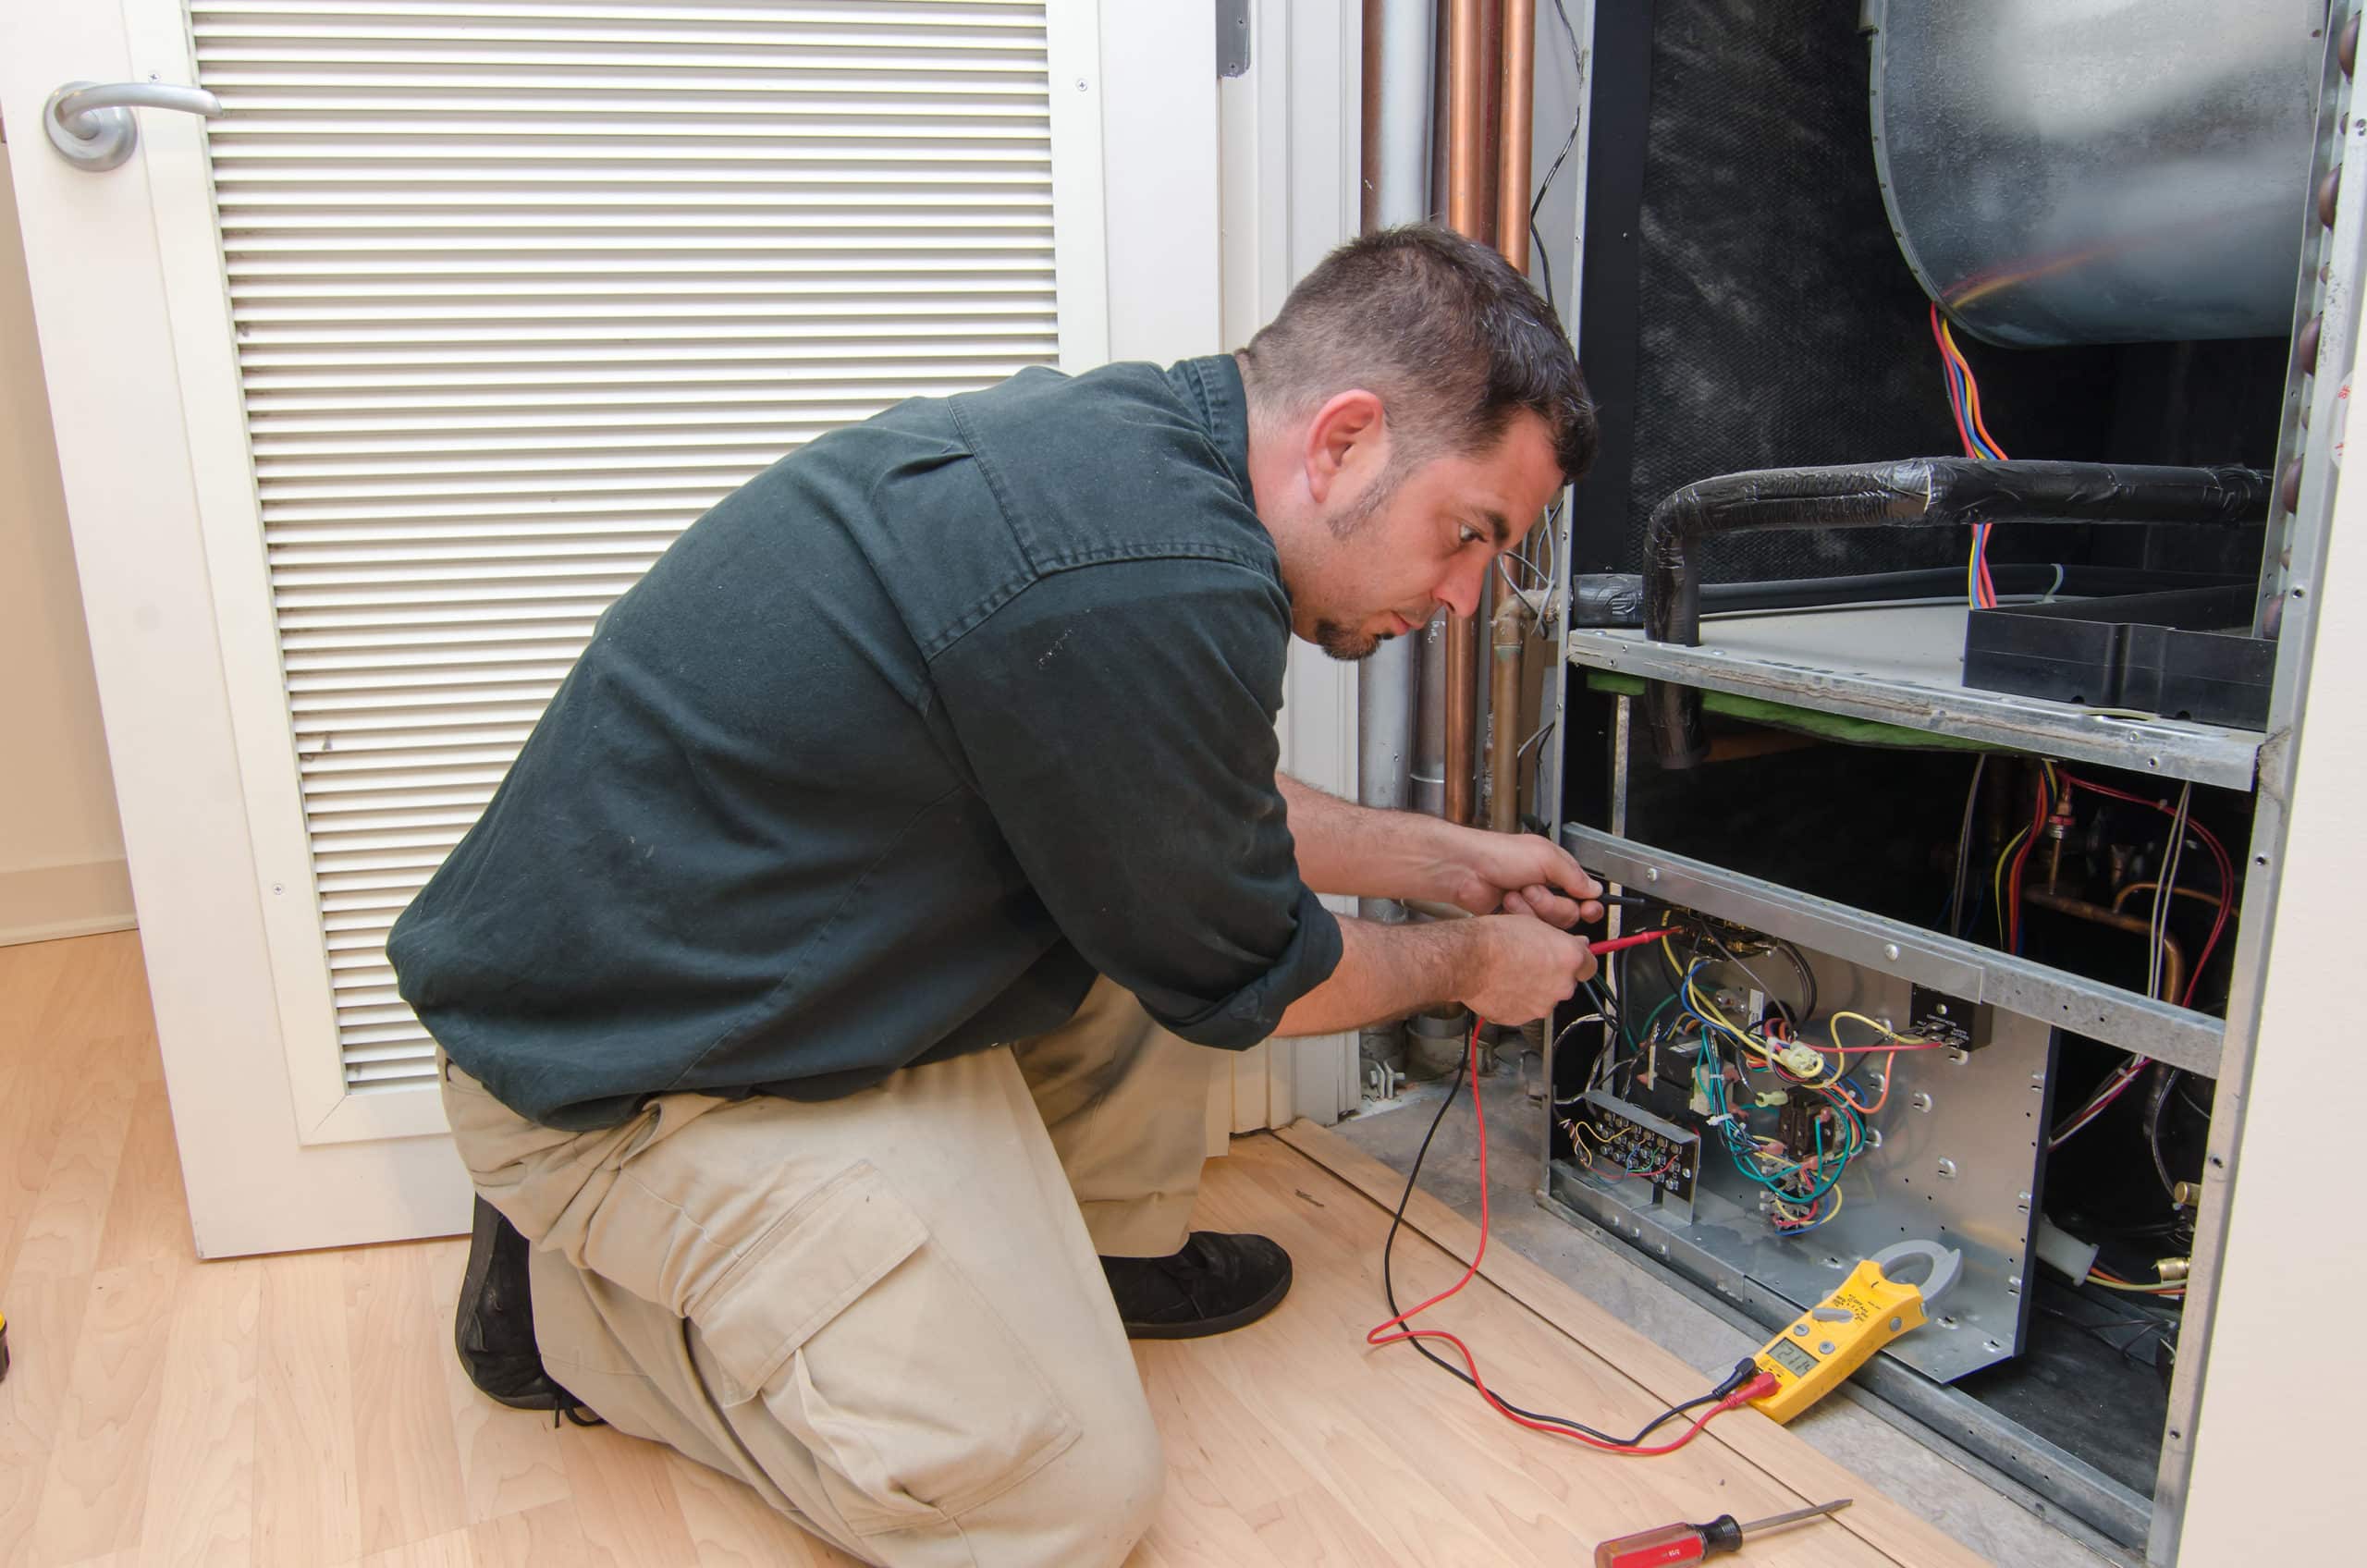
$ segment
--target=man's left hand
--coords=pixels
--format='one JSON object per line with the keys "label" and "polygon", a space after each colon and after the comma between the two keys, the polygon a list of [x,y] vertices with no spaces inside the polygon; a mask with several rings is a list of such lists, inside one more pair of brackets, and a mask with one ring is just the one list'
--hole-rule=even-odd
{"label": "man's left hand", "polygon": [[1600,885],[1586,875],[1572,856],[1545,838],[1532,834],[1504,834],[1465,828],[1457,829],[1438,869],[1442,899],[1476,914],[1525,913],[1566,929],[1577,924],[1600,922],[1604,915]]}

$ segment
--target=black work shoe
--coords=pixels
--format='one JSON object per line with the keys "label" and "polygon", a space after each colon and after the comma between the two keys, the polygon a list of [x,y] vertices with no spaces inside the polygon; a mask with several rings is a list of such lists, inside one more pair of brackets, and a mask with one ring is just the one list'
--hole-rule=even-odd
{"label": "black work shoe", "polygon": [[1289,1290],[1293,1275],[1289,1256],[1282,1247],[1262,1236],[1195,1231],[1181,1251],[1169,1256],[1144,1258],[1102,1256],[1101,1261],[1127,1335],[1134,1339],[1189,1339],[1223,1333],[1256,1321],[1278,1305]]}
{"label": "black work shoe", "polygon": [[480,1195],[475,1201],[471,1250],[459,1297],[455,1324],[455,1345],[460,1361],[474,1386],[488,1397],[512,1408],[562,1412],[583,1423],[582,1403],[546,1372],[535,1337],[528,1268],[529,1245],[522,1234]]}

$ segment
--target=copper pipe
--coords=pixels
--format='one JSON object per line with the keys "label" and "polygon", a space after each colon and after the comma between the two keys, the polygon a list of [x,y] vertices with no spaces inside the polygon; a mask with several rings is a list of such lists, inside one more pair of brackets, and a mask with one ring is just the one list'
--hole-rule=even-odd
{"label": "copper pipe", "polygon": [[1381,78],[1384,0],[1362,0],[1361,115],[1360,129],[1360,201],[1359,233],[1368,234],[1381,226],[1378,218],[1382,104]]}
{"label": "copper pipe", "polygon": [[[2042,888],[2026,889],[2022,895],[2026,902],[2090,923],[2152,937],[2152,928],[2150,921],[2117,913],[2100,905]],[[2174,999],[2183,995],[2186,957],[2176,937],[2165,934],[2162,938],[2164,999]]]}
{"label": "copper pipe", "polygon": [[1518,596],[1501,593],[1492,621],[1492,657],[1490,679],[1490,704],[1493,720],[1490,740],[1490,775],[1491,785],[1488,827],[1498,832],[1514,832],[1518,827],[1518,717],[1521,691],[1521,661],[1527,640],[1529,617],[1528,607]]}
{"label": "copper pipe", "polygon": [[1477,240],[1488,239],[1481,227],[1483,138],[1486,129],[1481,118],[1480,84],[1485,65],[1481,57],[1480,0],[1449,0],[1447,10],[1447,52],[1444,69],[1447,97],[1445,132],[1447,147],[1447,224],[1453,229]]}
{"label": "copper pipe", "polygon": [[[2112,907],[2117,913],[2128,899],[2137,893],[2153,891],[2159,886],[2156,881],[2147,880],[2128,884],[2120,888],[2115,896]],[[2175,889],[2176,896],[2188,898],[2206,903],[2216,909],[2222,906],[2222,900],[2216,896],[2198,889],[2182,888]]]}
{"label": "copper pipe", "polygon": [[1536,19],[1536,0],[1504,0],[1496,226],[1497,247],[1517,272],[1527,274],[1529,263],[1529,223]]}
{"label": "copper pipe", "polygon": [[1504,46],[1504,0],[1480,0],[1480,37],[1478,115],[1481,130],[1477,174],[1479,190],[1477,237],[1486,239],[1497,231],[1497,184],[1501,148],[1496,131],[1500,125],[1500,67]]}
{"label": "copper pipe", "polygon": [[[1448,0],[1445,76],[1447,86],[1447,226],[1468,238],[1486,241],[1482,210],[1485,125],[1481,116],[1480,87],[1484,75],[1481,0]],[[1472,619],[1450,615],[1447,625],[1443,706],[1446,729],[1445,816],[1452,823],[1469,826],[1474,815],[1477,716],[1476,622]]]}

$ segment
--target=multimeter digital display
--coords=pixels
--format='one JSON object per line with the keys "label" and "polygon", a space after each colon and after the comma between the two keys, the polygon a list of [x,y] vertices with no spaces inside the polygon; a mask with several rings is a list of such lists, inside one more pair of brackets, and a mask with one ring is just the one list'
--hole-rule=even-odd
{"label": "multimeter digital display", "polygon": [[1766,1347],[1765,1354],[1796,1375],[1804,1378],[1813,1374],[1817,1365],[1811,1354],[1788,1339],[1778,1339]]}

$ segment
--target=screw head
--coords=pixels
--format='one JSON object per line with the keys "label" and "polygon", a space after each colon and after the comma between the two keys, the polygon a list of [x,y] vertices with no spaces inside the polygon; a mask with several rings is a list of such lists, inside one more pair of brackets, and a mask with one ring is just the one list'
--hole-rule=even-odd
{"label": "screw head", "polygon": [[1909,1104],[1917,1111],[1929,1112],[1933,1109],[1932,1096],[1923,1092],[1918,1092],[1910,1097]]}
{"label": "screw head", "polygon": [[1883,951],[1886,959],[1895,961],[1900,957],[1900,949],[1896,943],[1886,943]]}
{"label": "screw head", "polygon": [[1646,881],[1650,882],[1657,882],[1660,878],[1660,873],[1657,867],[1648,867],[1645,874]]}
{"label": "screw head", "polygon": [[1889,1327],[1893,1332],[1902,1331],[1904,1328],[1903,1317],[1895,1316],[1889,1322]]}

